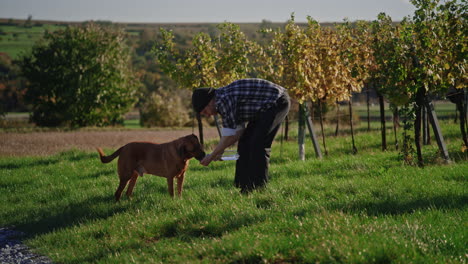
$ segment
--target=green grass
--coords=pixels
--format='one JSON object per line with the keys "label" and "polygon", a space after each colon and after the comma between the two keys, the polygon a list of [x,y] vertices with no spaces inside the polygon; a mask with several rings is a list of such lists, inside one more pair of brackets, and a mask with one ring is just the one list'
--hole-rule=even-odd
{"label": "green grass", "polygon": [[35,26],[28,28],[20,26],[16,26],[2,25],[0,28],[0,32],[2,32],[2,35],[0,35],[0,50],[8,54],[12,58],[16,59],[20,55],[25,52],[29,52],[35,42],[39,40],[43,35],[45,31],[55,31],[59,29],[65,27],[61,26],[49,25]]}
{"label": "green grass", "polygon": [[450,165],[443,165],[438,158],[436,146],[425,146],[424,151],[425,159],[432,164],[422,168],[402,165],[395,150],[380,152],[378,132],[360,132],[356,137],[358,155],[351,155],[350,137],[328,138],[329,156],[321,160],[315,159],[310,141],[307,145],[307,161],[297,161],[297,144],[293,141],[275,144],[271,161],[270,173],[271,179],[266,189],[244,196],[233,187],[234,162],[220,162],[204,167],[192,160],[186,176],[183,198],[171,199],[167,193],[166,180],[148,174],[138,180],[132,201],[125,198],[119,203],[113,203],[113,193],[117,187],[116,162],[101,165],[95,153],[71,151],[48,157],[0,158],[0,226],[12,226],[27,233],[25,243],[59,263],[312,263],[467,263],[468,175],[468,155],[460,151],[461,142],[457,126],[443,122],[444,133],[453,161]]}

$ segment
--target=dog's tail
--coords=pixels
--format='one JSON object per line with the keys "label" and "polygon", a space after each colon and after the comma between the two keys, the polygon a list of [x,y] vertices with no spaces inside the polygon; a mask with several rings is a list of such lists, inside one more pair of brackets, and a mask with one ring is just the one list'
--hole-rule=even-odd
{"label": "dog's tail", "polygon": [[123,147],[120,148],[112,154],[108,156],[106,156],[101,148],[96,148],[100,156],[101,162],[104,163],[108,163],[115,159],[118,155],[119,156],[121,151]]}

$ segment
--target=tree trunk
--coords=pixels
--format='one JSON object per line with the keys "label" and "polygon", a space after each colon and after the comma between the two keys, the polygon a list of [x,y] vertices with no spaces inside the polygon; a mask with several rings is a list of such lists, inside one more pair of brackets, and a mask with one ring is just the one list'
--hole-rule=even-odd
{"label": "tree trunk", "polygon": [[425,90],[424,88],[420,88],[417,93],[416,96],[416,102],[415,113],[416,115],[414,123],[414,127],[415,137],[414,137],[417,154],[418,162],[418,166],[420,167],[424,167],[424,163],[422,155],[421,144],[421,130],[422,116],[422,112],[424,108],[424,104]]}
{"label": "tree trunk", "polygon": [[[467,107],[467,101],[468,97],[464,90],[457,90],[453,88],[446,97],[451,100],[450,101],[456,105],[456,116],[460,116],[459,117],[460,130],[462,135],[462,139],[464,143],[464,147],[466,148],[468,147],[468,143],[466,130],[467,122],[467,111],[466,113]],[[457,117],[454,122],[457,123]]]}
{"label": "tree trunk", "polygon": [[423,104],[422,109],[422,121],[423,141],[423,145],[429,145],[431,140],[430,139],[429,119],[427,113],[427,109]]}
{"label": "tree trunk", "polygon": [[397,130],[400,126],[399,121],[398,108],[399,107],[395,106],[393,112],[393,128],[395,144],[395,149],[398,150],[399,148],[399,143],[397,134]]}
{"label": "tree trunk", "polygon": [[319,113],[321,129],[323,145],[324,147],[325,155],[328,156],[328,152],[327,150],[325,136],[323,124],[323,119],[322,106],[322,102],[323,101],[319,100]]}
{"label": "tree trunk", "polygon": [[366,95],[367,99],[366,97],[367,109],[367,124],[368,126],[367,131],[370,131],[370,87],[368,84],[366,91]]}
{"label": "tree trunk", "polygon": [[337,110],[336,113],[336,125],[335,134],[334,134],[336,138],[338,136],[339,128],[340,112],[339,104],[337,100],[336,105]]}
{"label": "tree trunk", "polygon": [[353,122],[352,105],[352,100],[350,97],[349,104],[349,110],[350,124],[352,140],[352,152],[353,154],[357,154],[357,149],[355,145],[354,132]]}
{"label": "tree trunk", "polygon": [[462,112],[464,112],[464,108],[463,103],[458,103],[457,106],[459,114],[460,128],[462,134],[462,138],[465,145],[465,148],[468,147],[468,143],[466,129],[465,130],[466,119],[466,115]]}
{"label": "tree trunk", "polygon": [[313,125],[312,120],[309,109],[306,102],[306,122],[309,132],[314,148],[316,155],[316,157],[321,159],[322,158],[322,154],[320,148],[320,146],[318,142],[317,137],[315,133]]}
{"label": "tree trunk", "polygon": [[298,134],[298,138],[299,156],[299,160],[305,161],[305,115],[304,106],[305,105],[301,104],[299,106],[299,117]]}
{"label": "tree trunk", "polygon": [[217,115],[214,115],[215,124],[217,129],[218,134],[220,138],[222,137],[221,132],[219,121],[219,120]]}
{"label": "tree trunk", "polygon": [[196,113],[196,118],[198,123],[199,135],[200,139],[200,143],[203,147],[204,143],[203,127],[200,113]]}
{"label": "tree trunk", "polygon": [[379,99],[380,113],[381,127],[382,151],[386,151],[387,150],[386,131],[385,109],[384,106],[384,97],[380,94],[378,95]]}

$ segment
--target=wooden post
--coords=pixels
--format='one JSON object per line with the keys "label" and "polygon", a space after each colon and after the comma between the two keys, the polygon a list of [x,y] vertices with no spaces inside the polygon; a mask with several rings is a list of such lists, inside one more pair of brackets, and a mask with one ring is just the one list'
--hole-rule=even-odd
{"label": "wooden post", "polygon": [[298,134],[298,138],[299,156],[299,160],[305,161],[305,115],[304,104],[300,104],[299,107],[299,117]]}
{"label": "wooden post", "polygon": [[216,127],[217,128],[218,134],[220,138],[222,137],[220,127],[218,116],[219,115],[214,115],[214,119]]}
{"label": "wooden post", "polygon": [[319,102],[319,112],[320,124],[322,136],[323,145],[326,157],[327,155],[328,157],[328,152],[327,150],[325,137],[323,121],[322,105],[322,101],[320,99]]}
{"label": "wooden post", "polygon": [[382,150],[382,151],[386,151],[387,150],[386,131],[385,109],[384,106],[384,97],[380,94],[378,95],[379,99],[380,112],[381,126],[381,136],[382,144],[381,142]]}
{"label": "wooden post", "polygon": [[399,107],[395,106],[394,107],[392,115],[393,123],[393,128],[395,144],[395,149],[398,150],[399,150],[399,144],[397,134],[397,128],[399,127],[399,123],[398,108]]}
{"label": "wooden post", "polygon": [[352,153],[354,156],[358,152],[355,144],[354,133],[353,121],[352,104],[352,100],[350,97],[348,105],[349,107],[349,111],[350,125],[352,141]]}
{"label": "wooden post", "polygon": [[428,125],[427,108],[424,106],[421,107],[422,113],[422,120],[423,138],[423,145],[428,145],[429,143],[429,134]]}
{"label": "wooden post", "polygon": [[323,157],[320,148],[320,146],[318,142],[317,137],[315,133],[313,125],[311,116],[309,110],[308,112],[307,102],[306,104],[306,114],[307,118],[306,121],[309,132],[314,148],[316,155],[316,157],[321,159]]}
{"label": "wooden post", "polygon": [[433,129],[434,134],[440,151],[443,159],[444,159],[446,163],[450,163],[450,160],[448,150],[443,138],[439,123],[432,103],[429,99],[426,98],[425,102],[425,106],[426,106],[428,112],[429,120]]}
{"label": "wooden post", "polygon": [[366,95],[367,111],[367,127],[368,125],[367,131],[369,132],[371,130],[370,127],[370,87],[372,87],[368,84],[367,86],[366,84]]}
{"label": "wooden post", "polygon": [[201,145],[204,146],[204,140],[203,131],[203,127],[200,113],[196,113],[196,117],[197,119],[199,132],[200,142]]}

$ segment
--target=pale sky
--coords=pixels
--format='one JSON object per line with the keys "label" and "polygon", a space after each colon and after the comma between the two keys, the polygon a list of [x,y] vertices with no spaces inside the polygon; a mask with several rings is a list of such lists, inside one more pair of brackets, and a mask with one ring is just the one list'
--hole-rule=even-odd
{"label": "pale sky", "polygon": [[93,20],[105,20],[115,22],[148,22],[163,23],[192,22],[196,23],[205,22],[212,22],[216,23],[225,21],[234,23],[249,22],[260,22],[264,19],[273,22],[286,22],[294,11],[297,22],[305,22],[308,15],[321,22],[339,22],[346,18],[352,21],[357,20],[374,20],[381,11],[392,17],[393,21],[400,21],[403,17],[414,14],[414,7],[406,0],[0,0],[0,18],[14,18],[25,19],[30,15],[36,20],[78,21]]}

